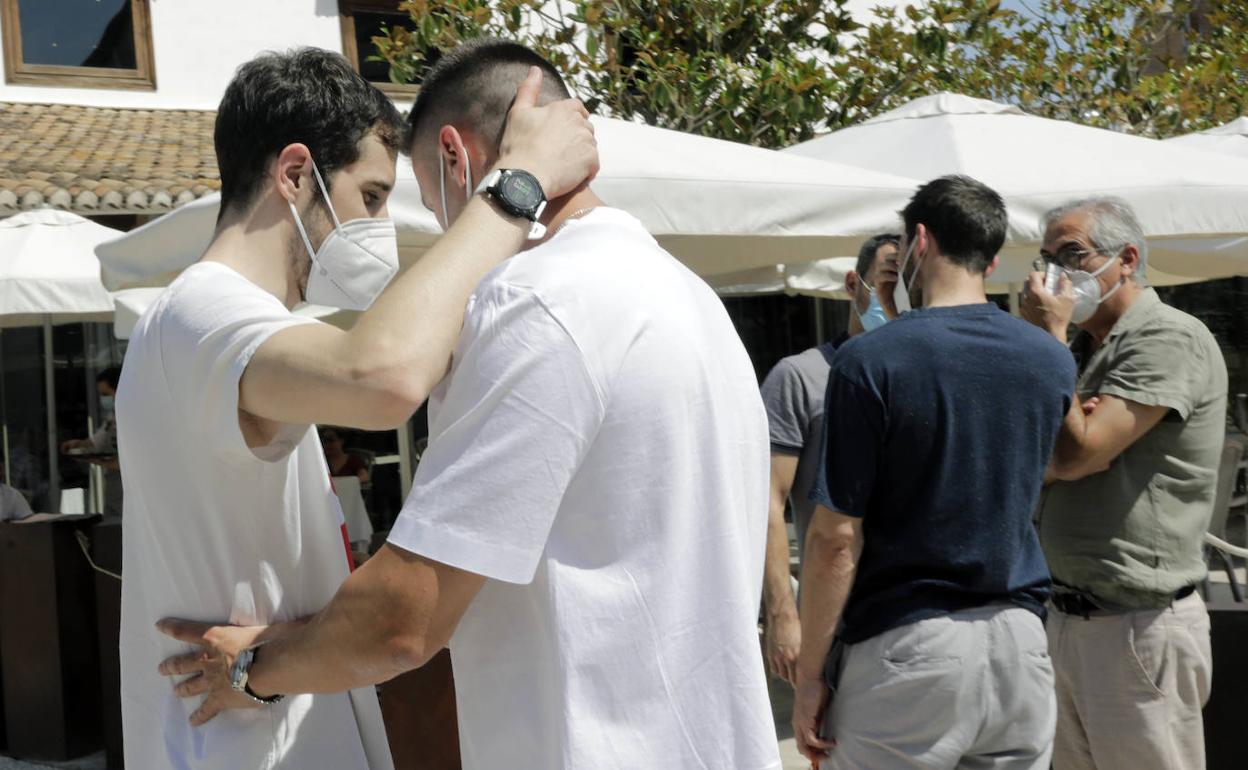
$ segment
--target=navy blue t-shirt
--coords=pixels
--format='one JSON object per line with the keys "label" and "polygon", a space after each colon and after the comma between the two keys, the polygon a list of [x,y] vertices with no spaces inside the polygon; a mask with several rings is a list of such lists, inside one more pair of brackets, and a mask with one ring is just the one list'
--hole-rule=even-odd
{"label": "navy blue t-shirt", "polygon": [[1074,391],[1076,368],[1071,353],[1048,333],[987,303],[915,310],[878,329],[851,339],[839,348],[833,362],[825,404],[825,453],[811,499],[843,514],[862,518],[864,548],[843,618],[841,637],[847,643],[857,643],[901,625],[999,601],[1009,601],[1043,616],[1050,578],[1032,521],[1047,464]]}

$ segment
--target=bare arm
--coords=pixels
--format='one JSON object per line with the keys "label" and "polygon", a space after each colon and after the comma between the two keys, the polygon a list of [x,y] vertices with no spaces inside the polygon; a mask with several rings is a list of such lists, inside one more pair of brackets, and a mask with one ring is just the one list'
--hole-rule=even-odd
{"label": "bare arm", "polygon": [[[240,382],[240,410],[263,421],[294,424],[323,422],[368,429],[389,429],[407,420],[446,373],[469,293],[490,269],[519,250],[525,242],[529,224],[502,214],[490,202],[474,198],[447,233],[417,263],[395,281],[348,333],[323,324],[297,326],[274,334],[254,355]],[[540,71],[522,84],[509,118],[500,150],[499,166],[527,169],[537,176],[551,199],[576,188],[596,173],[599,157],[584,107],[573,99],[534,107],[541,85]]]}
{"label": "bare arm", "polygon": [[283,633],[263,632],[258,639],[255,628],[220,626],[177,620],[161,620],[160,630],[175,638],[205,649],[166,660],[160,671],[167,675],[192,675],[175,689],[181,697],[208,694],[200,708],[191,717],[192,724],[202,724],[227,708],[246,708],[255,705],[230,689],[228,671],[240,651],[272,637],[258,652],[249,673],[249,686],[257,695],[338,692],[385,681],[423,664],[445,646],[467,607],[483,585],[484,578],[387,545],[348,578],[327,607],[304,622],[288,625]]}
{"label": "bare arm", "polygon": [[1048,476],[1052,479],[1071,481],[1080,479],[1104,470],[1131,445],[1159,423],[1170,409],[1164,406],[1145,405],[1115,396],[1103,395],[1096,397],[1096,407],[1087,411],[1076,394],[1065,418],[1057,440]]}
{"label": "bare arm", "polygon": [[795,476],[798,460],[796,455],[772,451],[771,457],[771,480],[767,537],[764,572],[763,601],[765,613],[764,634],[765,653],[772,675],[784,679],[792,684],[795,680],[794,668],[800,645],[800,628],[796,603],[791,584],[789,538],[784,516],[785,509]]}
{"label": "bare arm", "polygon": [[802,569],[801,618],[803,644],[797,667],[797,693],[793,721],[799,751],[813,761],[824,756],[831,745],[817,734],[829,696],[823,675],[825,659],[829,651],[853,584],[863,546],[862,520],[819,506],[814,514],[806,540]]}

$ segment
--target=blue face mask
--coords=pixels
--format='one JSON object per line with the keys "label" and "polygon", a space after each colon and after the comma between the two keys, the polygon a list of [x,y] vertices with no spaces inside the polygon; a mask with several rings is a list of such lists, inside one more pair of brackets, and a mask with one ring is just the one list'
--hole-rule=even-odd
{"label": "blue face mask", "polygon": [[100,396],[99,401],[100,407],[103,412],[108,413],[114,410],[114,396]]}
{"label": "blue face mask", "polygon": [[871,331],[884,325],[890,321],[885,311],[880,303],[876,292],[873,288],[868,286],[867,288],[870,298],[867,310],[859,315],[860,320],[865,331]]}

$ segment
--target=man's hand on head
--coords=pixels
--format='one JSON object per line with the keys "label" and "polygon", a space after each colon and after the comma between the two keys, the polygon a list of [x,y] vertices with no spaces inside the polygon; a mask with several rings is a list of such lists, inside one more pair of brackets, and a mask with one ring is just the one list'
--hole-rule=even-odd
{"label": "man's hand on head", "polygon": [[196,647],[193,651],[168,658],[159,665],[159,674],[171,677],[186,677],[174,685],[174,692],[181,698],[206,696],[200,706],[190,717],[190,724],[197,726],[204,724],[225,710],[258,708],[260,704],[243,694],[232,690],[230,682],[230,669],[239,653],[265,640],[265,632],[271,627],[218,625],[180,619],[166,618],[157,623],[157,629],[168,636]]}
{"label": "man's hand on head", "polygon": [[1045,286],[1045,272],[1034,272],[1029,275],[1020,306],[1021,315],[1036,326],[1047,331],[1064,344],[1067,340],[1067,331],[1073,315],[1075,297],[1072,283],[1066,275],[1061,276],[1057,294],[1050,292]]}
{"label": "man's hand on head", "polygon": [[567,99],[537,106],[542,84],[542,73],[538,67],[532,67],[527,78],[520,86],[508,116],[500,147],[498,167],[524,169],[537,177],[548,199],[559,198],[593,179],[599,168],[598,150],[588,111],[578,99]]}

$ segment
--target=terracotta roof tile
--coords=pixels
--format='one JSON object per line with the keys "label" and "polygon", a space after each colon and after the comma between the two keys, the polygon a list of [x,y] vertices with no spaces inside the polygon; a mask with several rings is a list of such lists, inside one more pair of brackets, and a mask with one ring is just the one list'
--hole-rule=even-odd
{"label": "terracotta roof tile", "polygon": [[0,103],[0,217],[26,209],[53,207],[86,215],[116,213],[161,213],[218,190],[220,183],[212,140],[215,111],[114,109],[65,105]]}

